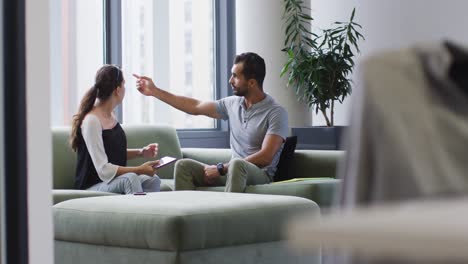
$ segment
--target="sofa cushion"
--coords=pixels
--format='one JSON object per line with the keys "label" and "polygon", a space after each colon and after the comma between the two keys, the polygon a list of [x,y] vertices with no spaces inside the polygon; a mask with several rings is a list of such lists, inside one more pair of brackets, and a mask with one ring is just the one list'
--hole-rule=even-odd
{"label": "sofa cushion", "polygon": [[193,159],[203,163],[211,165],[216,164],[221,162],[224,163],[228,162],[231,158],[232,154],[230,149],[224,149],[202,148],[183,148],[182,150],[184,159],[185,158]]}
{"label": "sofa cushion", "polygon": [[56,204],[67,200],[79,198],[83,198],[99,196],[110,196],[119,195],[115,193],[114,193],[95,191],[82,190],[64,189],[54,189],[53,191],[52,189],[53,199],[53,204]]}
{"label": "sofa cushion", "polygon": [[[178,137],[176,131],[173,127],[161,125],[122,125],[127,137],[127,148],[140,148],[151,143],[158,143],[159,154],[158,154],[157,158],[165,156],[170,156],[178,159],[182,158],[182,154]],[[170,164],[158,170],[157,174],[160,178],[167,179],[173,178],[174,164]],[[147,160],[142,158],[139,158],[128,161],[128,166],[138,166]]]}
{"label": "sofa cushion", "polygon": [[180,251],[226,247],[230,246],[281,241],[285,239],[284,228],[286,223],[297,214],[308,213],[319,215],[319,208],[314,202],[299,197],[267,195],[190,191],[152,193],[140,196],[134,195],[122,195],[110,197],[96,197],[70,200],[54,205],[53,211],[54,215],[55,240],[97,245],[131,248],[152,249],[167,251]]}
{"label": "sofa cushion", "polygon": [[[336,178],[336,171],[338,163],[344,157],[345,153],[344,151],[329,150],[295,150],[291,163],[288,167],[288,178]],[[184,158],[188,158],[209,164],[215,164],[219,162],[225,162],[229,161],[231,157],[231,153],[230,149],[195,148],[183,148],[182,150]]]}
{"label": "sofa cushion", "polygon": [[309,199],[317,203],[322,208],[330,207],[334,205],[335,194],[337,193],[340,186],[340,180],[329,178],[317,178],[315,179],[310,179],[291,182],[277,182],[269,184],[256,185],[248,186],[246,189],[246,193],[268,194],[283,195],[287,195],[301,197]]}
{"label": "sofa cushion", "polygon": [[52,127],[52,141],[53,147],[52,151],[53,157],[53,189],[74,189],[74,183],[76,163],[76,154],[71,148],[69,144],[70,127]]}
{"label": "sofa cushion", "polygon": [[[276,195],[282,195],[295,196],[309,199],[317,203],[321,207],[329,207],[333,205],[334,199],[334,195],[337,192],[340,185],[340,180],[329,178],[318,178],[314,179],[309,179],[290,182],[277,182],[268,184],[256,185],[251,185],[246,187],[245,193],[265,194]],[[212,187],[202,186],[195,189],[199,191],[203,191],[224,192],[225,186],[216,186]]]}
{"label": "sofa cushion", "polygon": [[[120,195],[115,193],[95,191],[86,190],[66,189],[52,189],[53,199],[53,204],[57,204],[57,203],[72,199],[81,198],[93,197],[98,196],[103,196]],[[161,179],[161,191],[174,191],[174,183],[173,179]]]}
{"label": "sofa cushion", "polygon": [[161,179],[161,186],[160,191],[174,191],[175,189],[174,179]]}
{"label": "sofa cushion", "polygon": [[335,178],[336,176],[338,164],[345,156],[345,151],[316,150],[295,150],[294,158],[290,167],[290,174],[294,176],[291,178],[315,178],[328,177]]}

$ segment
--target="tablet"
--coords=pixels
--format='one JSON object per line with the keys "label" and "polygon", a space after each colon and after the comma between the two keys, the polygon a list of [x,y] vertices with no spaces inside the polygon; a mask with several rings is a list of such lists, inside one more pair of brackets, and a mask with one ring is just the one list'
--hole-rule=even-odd
{"label": "tablet", "polygon": [[173,157],[168,156],[164,156],[166,157],[162,157],[159,161],[161,162],[159,164],[154,167],[157,169],[161,168],[176,161],[177,159]]}

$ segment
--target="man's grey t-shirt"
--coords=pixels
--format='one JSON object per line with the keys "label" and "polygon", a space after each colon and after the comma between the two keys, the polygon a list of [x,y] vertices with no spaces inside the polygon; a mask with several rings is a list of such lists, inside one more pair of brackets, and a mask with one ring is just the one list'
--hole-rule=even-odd
{"label": "man's grey t-shirt", "polygon": [[[285,139],[288,134],[288,118],[286,110],[281,106],[270,96],[266,95],[264,99],[247,109],[244,103],[244,97],[236,96],[227,97],[216,101],[218,114],[220,114],[223,120],[229,120],[230,130],[230,144],[232,152],[232,158],[244,158],[261,150],[262,144],[265,136],[270,134],[277,135]],[[271,164],[263,168],[271,179],[274,176],[279,159],[283,146],[283,144],[275,155]]]}

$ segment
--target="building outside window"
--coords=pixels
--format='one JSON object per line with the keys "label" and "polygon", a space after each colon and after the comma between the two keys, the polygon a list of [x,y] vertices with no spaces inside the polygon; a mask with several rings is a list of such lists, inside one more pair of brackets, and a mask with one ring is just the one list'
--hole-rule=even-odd
{"label": "building outside window", "polygon": [[[175,109],[156,99],[143,96],[135,89],[135,79],[131,73],[147,75],[155,81],[156,85],[175,94],[192,97],[202,100],[214,100],[216,96],[215,87],[214,0],[121,0],[122,68],[126,82],[126,94],[122,108],[122,122],[126,124],[166,124],[179,129],[216,129],[216,123],[213,119],[202,116],[192,116]],[[52,53],[51,86],[51,119],[52,125],[70,125],[72,117],[78,110],[79,101],[87,90],[93,85],[95,72],[104,62],[103,27],[103,1],[89,0],[51,0],[51,47]]]}
{"label": "building outside window", "polygon": [[152,77],[156,85],[172,93],[196,98],[200,100],[215,100],[214,69],[214,53],[213,0],[122,0],[122,64],[127,82],[127,91],[123,106],[123,122],[127,124],[154,124],[158,123],[165,124],[178,128],[193,129],[205,129],[215,128],[216,123],[213,119],[202,116],[192,116],[175,109],[162,102],[155,99],[142,96],[135,88],[135,80],[130,73],[137,73]]}
{"label": "building outside window", "polygon": [[72,115],[76,114],[80,100],[84,94],[93,84],[96,71],[103,65],[103,2],[94,0],[50,0],[50,14],[51,82],[51,124],[56,126],[59,125],[71,125]]}

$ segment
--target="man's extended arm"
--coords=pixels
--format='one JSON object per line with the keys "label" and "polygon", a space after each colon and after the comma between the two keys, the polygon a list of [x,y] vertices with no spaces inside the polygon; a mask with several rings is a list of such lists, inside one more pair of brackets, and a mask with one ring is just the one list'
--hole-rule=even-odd
{"label": "man's extended arm", "polygon": [[133,74],[137,79],[137,87],[138,91],[144,95],[149,96],[153,96],[177,109],[192,115],[203,115],[217,119],[221,118],[216,109],[216,103],[212,101],[208,102],[203,102],[193,98],[182,96],[175,95],[159,88],[155,85],[151,78],[144,76],[140,76]]}

